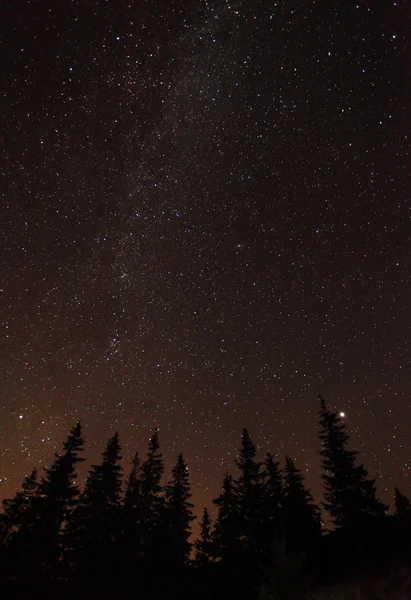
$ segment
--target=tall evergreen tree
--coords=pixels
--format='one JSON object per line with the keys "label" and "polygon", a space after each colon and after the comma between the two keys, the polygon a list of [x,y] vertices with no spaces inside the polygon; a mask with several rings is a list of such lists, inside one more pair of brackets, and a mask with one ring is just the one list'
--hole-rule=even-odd
{"label": "tall evergreen tree", "polygon": [[144,495],[151,498],[156,498],[162,493],[161,480],[164,470],[164,465],[162,455],[159,451],[159,438],[158,429],[155,429],[150,439],[148,453],[146,461],[143,464],[141,470],[141,490]]}
{"label": "tall evergreen tree", "polygon": [[131,505],[135,505],[138,501],[141,494],[140,464],[139,455],[137,451],[133,458],[132,464],[132,468],[129,476],[127,480],[125,496],[124,502],[126,506]]}
{"label": "tall evergreen tree", "polygon": [[24,521],[13,536],[11,542],[10,552],[19,558],[14,561],[18,573],[16,578],[24,581],[39,575],[55,577],[61,554],[61,539],[62,529],[69,519],[79,495],[79,488],[76,482],[76,464],[85,460],[79,455],[83,450],[84,442],[82,436],[81,424],[77,423],[71,430],[67,439],[63,446],[63,455],[56,454],[55,460],[50,467],[45,469],[45,473],[38,485],[30,481],[30,486],[35,492],[29,504]]}
{"label": "tall evergreen tree", "polygon": [[411,502],[409,498],[404,494],[395,486],[395,514],[398,516],[411,516]]}
{"label": "tall evergreen tree", "polygon": [[163,514],[164,502],[164,493],[161,483],[164,470],[164,464],[162,455],[160,450],[158,429],[155,429],[150,439],[147,457],[141,468],[139,489],[141,493],[141,526],[142,552],[146,558],[150,558],[161,543],[160,539],[161,535],[160,528]]}
{"label": "tall evergreen tree", "polygon": [[252,441],[247,429],[243,429],[239,454],[239,458],[235,461],[240,472],[240,476],[236,482],[236,491],[238,506],[238,520],[243,549],[247,551],[258,552],[262,549],[262,543],[264,530],[262,521],[263,511],[263,492],[262,479],[260,471],[261,463],[256,460],[256,449],[255,445]]}
{"label": "tall evergreen tree", "polygon": [[165,490],[165,507],[164,516],[166,528],[166,547],[169,551],[168,554],[169,561],[171,560],[177,565],[181,565],[187,562],[191,548],[189,540],[191,532],[191,523],[194,518],[192,512],[193,505],[190,501],[191,495],[188,470],[183,458],[182,454],[179,454],[175,465],[172,470],[172,478]]}
{"label": "tall evergreen tree", "polygon": [[273,545],[284,539],[284,522],[283,509],[284,495],[282,473],[278,461],[274,461],[273,455],[268,451],[263,464],[262,478],[263,492],[263,503],[262,516],[265,545],[264,553],[268,559],[270,559]]}
{"label": "tall evergreen tree", "polygon": [[325,489],[323,506],[329,513],[336,526],[352,528],[362,515],[377,516],[384,515],[388,507],[376,498],[375,479],[368,479],[368,472],[362,464],[356,465],[358,451],[348,450],[348,443],[349,437],[344,423],[336,412],[331,412],[327,407],[323,398],[319,396],[321,407],[319,422],[322,428],[320,435],[320,439],[322,443],[321,456],[323,457],[322,464],[324,471],[322,478],[324,482]]}
{"label": "tall evergreen tree", "polygon": [[314,504],[312,495],[306,488],[301,470],[297,468],[294,462],[290,457],[286,456],[285,460],[284,479],[284,498],[283,502],[284,510],[284,523],[286,552],[295,551],[300,552],[307,549],[318,539],[321,534],[321,520],[319,508]]}
{"label": "tall evergreen tree", "polygon": [[123,506],[123,515],[124,519],[123,532],[129,541],[133,540],[134,552],[140,546],[142,511],[142,504],[141,483],[140,472],[141,466],[138,452],[136,452],[133,458],[131,470],[127,480]]}
{"label": "tall evergreen tree", "polygon": [[116,432],[108,441],[102,456],[101,464],[91,466],[80,501],[69,523],[66,540],[69,552],[69,557],[80,570],[85,567],[94,566],[103,558],[109,560],[119,529],[121,492],[121,472],[122,474],[119,437]]}
{"label": "tall evergreen tree", "polygon": [[232,476],[226,473],[223,482],[221,493],[213,502],[218,508],[218,513],[213,534],[213,552],[215,557],[227,563],[236,561],[241,549],[241,531],[239,527],[238,500],[236,490]]}
{"label": "tall evergreen tree", "polygon": [[140,472],[140,462],[138,452],[136,452],[133,458],[131,471],[127,479],[124,501],[122,507],[122,516],[121,531],[118,538],[119,550],[121,557],[121,572],[125,575],[126,585],[133,580],[136,574],[135,572],[142,555],[142,502]]}
{"label": "tall evergreen tree", "polygon": [[[80,489],[77,481],[76,465],[85,459],[79,455],[84,449],[84,441],[82,437],[82,428],[79,421],[71,430],[66,441],[63,445],[64,452],[61,456],[56,454],[56,459],[50,468],[45,469],[45,474],[42,478],[38,489],[37,510],[37,518],[41,539],[42,551],[45,557],[50,561],[48,567],[53,568],[59,559],[61,550],[60,544],[61,528],[71,517],[72,512],[78,500]],[[37,539],[37,545],[41,540]]]}
{"label": "tall evergreen tree", "polygon": [[202,519],[200,523],[200,533],[199,537],[195,542],[195,562],[197,566],[204,566],[209,564],[212,559],[212,542],[211,523],[211,519],[207,508],[204,508]]}

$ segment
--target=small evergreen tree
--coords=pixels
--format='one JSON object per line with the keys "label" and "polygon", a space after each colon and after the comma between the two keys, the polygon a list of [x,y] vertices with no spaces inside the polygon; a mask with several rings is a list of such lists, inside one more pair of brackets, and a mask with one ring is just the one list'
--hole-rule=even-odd
{"label": "small evergreen tree", "polygon": [[309,548],[311,544],[317,540],[321,534],[321,520],[319,508],[314,504],[312,494],[305,488],[304,479],[301,470],[297,468],[294,462],[290,457],[286,456],[285,460],[284,479],[284,523],[286,552],[295,551],[300,552]]}
{"label": "small evergreen tree", "polygon": [[175,465],[172,470],[172,479],[165,489],[165,506],[164,517],[166,529],[165,545],[169,551],[168,558],[177,565],[181,565],[187,562],[191,548],[189,540],[191,532],[191,523],[194,518],[192,512],[193,506],[190,501],[191,495],[188,470],[183,458],[182,454],[179,454]]}
{"label": "small evergreen tree", "polygon": [[195,564],[198,566],[204,566],[209,564],[212,560],[212,545],[211,522],[210,516],[207,508],[204,508],[202,519],[200,523],[200,536],[195,542]]}
{"label": "small evergreen tree", "polygon": [[395,514],[402,517],[405,516],[411,516],[411,503],[409,498],[404,494],[395,486]]}
{"label": "small evergreen tree", "polygon": [[218,508],[218,514],[213,534],[213,552],[215,557],[227,563],[231,562],[235,562],[241,549],[241,532],[239,527],[238,508],[238,500],[235,487],[232,476],[226,473],[223,481],[222,490],[219,497],[212,501]]}
{"label": "small evergreen tree", "polygon": [[329,512],[335,526],[353,528],[362,515],[379,516],[386,514],[387,506],[377,499],[376,494],[375,479],[368,479],[368,473],[363,465],[356,465],[358,452],[347,449],[349,437],[344,424],[336,412],[331,412],[327,407],[323,398],[319,396],[321,405],[320,418],[321,431],[320,436],[322,444],[321,455],[324,472],[322,476],[325,488],[323,507]]}

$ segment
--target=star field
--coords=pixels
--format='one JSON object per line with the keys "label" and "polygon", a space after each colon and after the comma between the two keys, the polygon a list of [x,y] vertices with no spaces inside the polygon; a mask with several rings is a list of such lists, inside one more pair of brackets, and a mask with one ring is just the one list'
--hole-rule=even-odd
{"label": "star field", "polygon": [[208,505],[218,492],[225,469],[232,471],[242,427],[247,427],[262,452],[295,456],[317,498],[320,494],[316,395],[319,390],[334,409],[341,411],[363,460],[378,482],[381,498],[392,502],[393,485],[411,491],[410,434],[409,138],[410,8],[407,2],[296,0],[274,2],[213,0],[48,3],[41,2],[5,3],[3,43],[8,58],[3,70],[1,238],[0,461],[1,497],[12,494],[32,467],[49,463],[74,422],[81,419],[85,427],[87,464],[98,459],[107,438],[118,428],[127,471],[136,448],[144,455],[151,430],[157,425],[168,468],[179,450],[187,457],[196,503]]}

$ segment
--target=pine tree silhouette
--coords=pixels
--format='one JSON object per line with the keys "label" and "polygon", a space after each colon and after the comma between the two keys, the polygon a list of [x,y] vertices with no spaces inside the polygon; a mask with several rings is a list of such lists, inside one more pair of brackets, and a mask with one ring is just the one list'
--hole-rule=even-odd
{"label": "pine tree silhouette", "polygon": [[77,483],[76,465],[85,459],[78,455],[84,451],[84,441],[82,437],[82,428],[79,421],[71,430],[67,440],[63,445],[64,453],[57,456],[50,468],[45,469],[45,474],[42,478],[38,488],[38,496],[36,500],[37,520],[40,537],[36,539],[36,551],[42,554],[48,563],[42,568],[54,569],[61,556],[61,526],[71,518],[72,512],[78,500],[80,489]]}
{"label": "pine tree silhouette", "polygon": [[142,503],[139,454],[136,452],[132,461],[132,467],[126,483],[126,489],[121,510],[122,519],[118,536],[119,562],[119,568],[118,579],[122,578],[124,587],[130,585],[136,576],[136,569],[139,569],[142,556]]}
{"label": "pine tree silhouette", "polygon": [[395,486],[395,501],[394,499],[395,505],[395,514],[402,517],[407,516],[411,517],[411,502],[409,498],[404,494]]}
{"label": "pine tree silhouette", "polygon": [[159,439],[158,430],[155,429],[150,439],[147,457],[141,468],[140,481],[139,488],[141,492],[141,535],[142,551],[145,558],[149,560],[161,545],[161,532],[164,503],[164,495],[161,481],[164,470],[164,465],[162,455],[159,451]]}
{"label": "pine tree silhouette", "polygon": [[202,519],[200,523],[200,536],[195,542],[195,564],[198,566],[207,566],[212,560],[212,542],[211,523],[211,519],[207,508],[204,508]]}
{"label": "pine tree silhouette", "polygon": [[182,454],[179,454],[175,465],[172,470],[172,478],[165,490],[165,508],[164,512],[165,528],[165,545],[168,551],[168,563],[171,561],[177,565],[181,565],[187,562],[191,548],[189,540],[191,532],[191,523],[194,518],[192,512],[193,505],[190,501],[191,495],[188,470],[183,458]]}
{"label": "pine tree silhouette", "polygon": [[262,479],[260,471],[261,463],[256,460],[256,449],[255,445],[252,441],[247,429],[243,429],[241,439],[241,444],[239,452],[239,458],[235,461],[240,472],[240,476],[236,482],[236,492],[238,504],[238,519],[243,550],[250,552],[259,552],[262,550],[263,532],[262,515],[263,517],[263,492]]}
{"label": "pine tree silhouette", "polygon": [[140,471],[140,462],[138,452],[136,452],[133,458],[132,464],[132,468],[127,481],[123,509],[123,542],[127,547],[127,553],[136,559],[141,551],[142,501]]}
{"label": "pine tree silhouette", "polygon": [[141,494],[140,464],[139,455],[137,451],[133,458],[131,471],[127,481],[126,488],[125,497],[124,502],[126,506],[129,505],[133,506],[137,504]]}
{"label": "pine tree silhouette", "polygon": [[116,539],[119,532],[120,518],[121,484],[120,447],[118,433],[115,433],[108,441],[102,456],[101,464],[92,466],[90,470],[79,502],[69,522],[66,538],[67,550],[67,557],[73,567],[81,574],[86,568],[93,574],[97,568],[104,569],[104,564],[111,560]]}
{"label": "pine tree silhouette", "polygon": [[79,489],[76,483],[76,465],[83,460],[79,455],[83,450],[84,443],[81,433],[81,424],[77,423],[71,430],[66,441],[63,445],[64,453],[56,456],[52,465],[45,469],[45,473],[38,485],[32,478],[28,483],[32,493],[24,517],[17,530],[10,540],[10,556],[14,556],[15,580],[25,585],[31,580],[32,585],[40,585],[40,580],[44,583],[48,578],[56,579],[59,575],[58,571],[62,550],[61,544],[62,528],[68,521],[79,494]]}
{"label": "pine tree silhouette", "polygon": [[239,525],[238,504],[238,500],[235,487],[232,476],[226,473],[223,481],[222,490],[219,497],[212,501],[218,508],[218,514],[213,534],[213,552],[215,557],[223,561],[228,563],[236,561],[241,549],[241,531]]}
{"label": "pine tree silhouette", "polygon": [[321,520],[319,508],[314,504],[312,494],[305,488],[304,479],[301,470],[297,468],[293,460],[288,456],[285,457],[284,480],[284,524],[285,532],[286,552],[294,551],[299,552],[306,550],[321,536]]}
{"label": "pine tree silhouette", "polygon": [[163,459],[161,454],[159,451],[159,438],[158,431],[156,428],[150,439],[148,453],[146,461],[143,464],[141,470],[141,489],[143,494],[148,497],[156,498],[161,494],[162,488],[160,484],[164,469]]}
{"label": "pine tree silhouette", "polygon": [[273,547],[284,541],[284,517],[283,513],[284,495],[282,473],[278,461],[274,461],[273,455],[268,451],[263,464],[262,478],[263,492],[263,509],[262,514],[265,548],[264,547],[265,562],[270,561],[272,555]]}
{"label": "pine tree silhouette", "polygon": [[319,422],[322,428],[320,435],[322,446],[320,454],[323,458],[322,463],[324,471],[322,477],[325,488],[323,507],[329,512],[335,526],[353,528],[362,515],[379,516],[384,515],[388,507],[377,499],[376,494],[375,479],[368,479],[368,472],[362,464],[356,465],[358,451],[348,450],[348,436],[345,425],[336,412],[329,411],[323,398],[319,396],[321,407]]}

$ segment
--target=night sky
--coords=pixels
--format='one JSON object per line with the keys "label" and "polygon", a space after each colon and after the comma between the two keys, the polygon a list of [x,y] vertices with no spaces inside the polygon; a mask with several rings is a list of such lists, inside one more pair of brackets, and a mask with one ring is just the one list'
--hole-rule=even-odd
{"label": "night sky", "polygon": [[171,464],[180,450],[187,456],[197,513],[217,495],[226,468],[233,472],[242,427],[247,427],[260,452],[294,456],[317,499],[320,491],[317,392],[323,393],[331,408],[342,412],[363,461],[377,479],[380,497],[392,503],[393,486],[411,493],[409,212],[410,206],[409,156],[411,47],[411,8],[407,2],[332,0],[70,0],[5,1],[0,16],[3,46],[1,152],[0,320],[2,328],[0,354],[0,498],[14,493],[31,468],[49,464],[76,420],[84,422],[88,465],[98,460],[108,436],[119,430],[126,470],[136,449],[145,455],[150,432],[158,425],[169,478]]}

